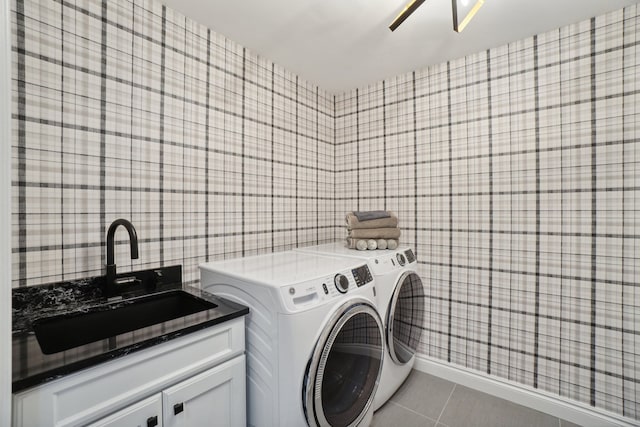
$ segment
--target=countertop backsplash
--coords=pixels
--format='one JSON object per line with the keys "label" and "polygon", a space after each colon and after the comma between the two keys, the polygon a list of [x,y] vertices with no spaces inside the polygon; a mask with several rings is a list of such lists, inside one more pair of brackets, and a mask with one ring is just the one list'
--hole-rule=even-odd
{"label": "countertop backsplash", "polygon": [[13,289],[12,295],[12,331],[14,335],[31,332],[31,324],[34,318],[60,314],[63,311],[77,311],[86,310],[102,301],[102,290],[99,285],[103,281],[103,277],[96,277],[81,280]]}

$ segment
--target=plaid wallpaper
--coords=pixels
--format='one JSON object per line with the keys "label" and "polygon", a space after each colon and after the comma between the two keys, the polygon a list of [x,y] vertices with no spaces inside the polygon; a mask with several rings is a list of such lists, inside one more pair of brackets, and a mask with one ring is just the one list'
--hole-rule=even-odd
{"label": "plaid wallpaper", "polygon": [[420,353],[518,382],[640,420],[640,110],[640,32],[636,5],[610,14],[394,78],[336,97],[336,223],[341,224],[343,213],[351,209],[392,209],[399,213],[404,242],[416,249],[428,302]]}
{"label": "plaid wallpaper", "polygon": [[284,249],[333,239],[335,232],[333,221],[334,97],[283,69],[155,1],[70,1],[18,0],[13,2],[13,202],[13,286],[23,286],[101,274],[105,259],[105,234],[110,223],[121,216],[132,221],[140,239],[140,259],[131,263],[125,229],[117,233],[116,264],[124,270],[182,263],[186,283],[198,283],[198,263],[216,259]]}
{"label": "plaid wallpaper", "polygon": [[140,240],[140,260],[130,261],[125,232],[119,232],[115,263],[124,270],[183,263],[186,283],[198,283],[197,264],[209,260],[279,250],[343,237],[343,214],[349,210],[387,208],[399,212],[404,243],[416,249],[428,304],[420,353],[532,386],[640,420],[640,144],[638,132],[639,51],[637,6],[398,77],[334,97],[267,60],[154,1],[69,1],[13,0],[13,199],[13,283],[16,287],[102,274],[106,228],[117,217],[129,218],[137,228]]}

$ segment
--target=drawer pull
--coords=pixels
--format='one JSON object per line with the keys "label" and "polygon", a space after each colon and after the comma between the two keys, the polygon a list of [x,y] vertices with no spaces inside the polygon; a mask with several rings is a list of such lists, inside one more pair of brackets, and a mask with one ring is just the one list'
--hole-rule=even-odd
{"label": "drawer pull", "polygon": [[185,410],[184,409],[183,403],[179,403],[174,405],[174,415],[177,415]]}
{"label": "drawer pull", "polygon": [[158,425],[158,417],[156,416],[152,416],[154,417],[149,417],[147,420],[147,427],[154,427]]}

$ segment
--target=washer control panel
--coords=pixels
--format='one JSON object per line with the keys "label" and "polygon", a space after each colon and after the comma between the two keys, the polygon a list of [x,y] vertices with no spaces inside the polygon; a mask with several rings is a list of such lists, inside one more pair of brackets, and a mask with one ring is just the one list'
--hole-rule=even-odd
{"label": "washer control panel", "polygon": [[361,266],[351,269],[338,272],[334,275],[332,275],[282,287],[280,293],[286,307],[290,310],[295,311],[299,311],[307,309],[329,300],[349,295],[349,293],[359,288],[366,286],[372,289],[370,297],[373,297],[373,276],[366,263]]}
{"label": "washer control panel", "polygon": [[355,279],[357,286],[360,287],[365,285],[373,280],[371,273],[367,265],[366,264],[362,266],[354,269],[353,268],[352,273]]}

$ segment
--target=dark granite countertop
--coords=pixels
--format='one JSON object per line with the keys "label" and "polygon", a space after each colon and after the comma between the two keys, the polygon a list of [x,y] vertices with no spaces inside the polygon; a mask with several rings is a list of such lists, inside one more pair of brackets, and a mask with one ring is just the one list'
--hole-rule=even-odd
{"label": "dark granite countertop", "polygon": [[[87,279],[14,289],[12,294],[13,304],[12,360],[13,382],[13,393],[27,388],[48,382],[69,374],[167,341],[244,315],[250,312],[248,308],[194,287],[184,286],[179,282],[158,284],[154,290],[138,289],[125,295],[122,300],[110,302],[103,296],[101,285],[105,277],[96,277]],[[171,292],[181,290],[193,296],[215,304],[215,308],[160,323],[56,353],[44,354],[35,336],[33,322],[44,317],[66,315],[73,313],[99,311],[118,308],[131,303],[134,299],[162,292]]]}

